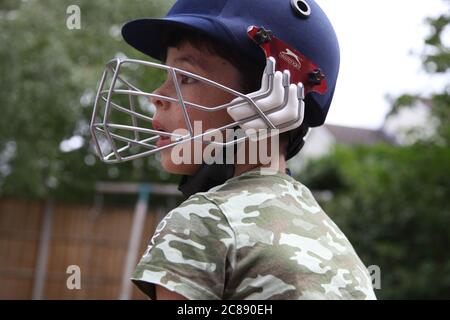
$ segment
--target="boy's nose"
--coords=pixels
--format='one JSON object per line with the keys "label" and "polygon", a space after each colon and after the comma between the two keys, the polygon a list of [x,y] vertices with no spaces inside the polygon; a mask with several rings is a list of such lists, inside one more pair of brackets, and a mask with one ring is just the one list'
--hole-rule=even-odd
{"label": "boy's nose", "polygon": [[[170,105],[170,101],[163,99],[160,97],[151,97],[150,100],[151,103],[155,105],[156,108],[167,107]],[[164,83],[163,85],[152,92],[152,94],[158,95],[159,96],[169,96],[165,93],[164,88]]]}

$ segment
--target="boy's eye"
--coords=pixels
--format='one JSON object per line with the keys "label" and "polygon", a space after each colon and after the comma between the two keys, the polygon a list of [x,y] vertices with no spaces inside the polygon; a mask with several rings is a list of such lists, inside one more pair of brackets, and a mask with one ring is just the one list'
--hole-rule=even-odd
{"label": "boy's eye", "polygon": [[192,84],[196,82],[197,82],[197,80],[193,78],[183,75],[181,75],[180,78],[181,81],[179,82],[182,84]]}

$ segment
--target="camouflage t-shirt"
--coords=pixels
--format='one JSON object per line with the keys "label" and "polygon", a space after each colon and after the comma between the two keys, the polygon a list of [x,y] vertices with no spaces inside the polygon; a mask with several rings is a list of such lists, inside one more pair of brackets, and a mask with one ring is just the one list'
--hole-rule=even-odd
{"label": "camouflage t-shirt", "polygon": [[131,280],[150,297],[154,299],[154,283],[191,299],[375,299],[369,274],[345,236],[320,207],[309,190],[303,185],[288,175],[279,172],[269,175],[258,168],[233,178],[207,192],[195,194],[169,213],[160,223]]}

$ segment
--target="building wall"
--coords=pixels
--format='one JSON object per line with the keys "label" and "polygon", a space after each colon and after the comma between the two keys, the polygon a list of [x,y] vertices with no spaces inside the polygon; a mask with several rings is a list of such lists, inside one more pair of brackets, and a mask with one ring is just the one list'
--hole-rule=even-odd
{"label": "building wall", "polygon": [[[94,207],[56,203],[52,215],[46,274],[42,295],[42,299],[115,299],[119,298],[123,268],[126,256],[134,208]],[[0,199],[0,299],[32,299],[41,234],[46,203],[13,199]],[[152,210],[147,213],[139,254],[143,253],[161,215],[162,210]],[[78,265],[81,271],[81,290],[69,290],[66,283],[69,276],[66,272],[69,265]],[[133,288],[133,299],[147,299],[137,289]]]}

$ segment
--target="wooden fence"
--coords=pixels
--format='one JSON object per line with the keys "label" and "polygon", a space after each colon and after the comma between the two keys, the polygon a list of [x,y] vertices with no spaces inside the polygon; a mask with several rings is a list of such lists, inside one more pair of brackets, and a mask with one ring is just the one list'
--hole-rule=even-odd
{"label": "wooden fence", "polygon": [[[98,206],[69,205],[60,203],[28,201],[2,198],[0,202],[0,299],[119,299],[122,279],[133,219],[134,207],[125,208]],[[145,221],[140,245],[139,256],[143,253],[159,219],[166,213],[166,209],[156,209],[151,207],[145,216]],[[81,273],[81,289],[68,289],[67,280],[70,275],[65,272],[70,265],[79,266]],[[138,299],[147,298],[134,287],[131,298]],[[51,210],[52,215],[46,215],[47,210]]]}

